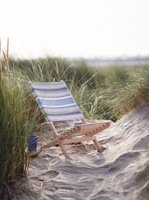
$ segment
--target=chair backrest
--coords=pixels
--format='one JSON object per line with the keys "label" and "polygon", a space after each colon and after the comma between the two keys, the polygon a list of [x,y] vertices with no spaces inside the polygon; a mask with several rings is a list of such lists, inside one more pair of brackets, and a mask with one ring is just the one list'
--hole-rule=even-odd
{"label": "chair backrest", "polygon": [[84,119],[84,117],[76,103],[66,85],[64,81],[59,81],[61,82],[29,82],[29,87],[32,92],[34,97],[35,97],[36,101],[42,112],[45,116],[46,120],[51,122],[54,121],[74,120],[80,119],[78,120]]}

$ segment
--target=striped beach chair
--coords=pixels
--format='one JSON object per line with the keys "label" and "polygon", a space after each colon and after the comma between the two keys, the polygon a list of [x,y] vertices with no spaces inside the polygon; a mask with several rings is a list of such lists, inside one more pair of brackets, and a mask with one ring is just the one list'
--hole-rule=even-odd
{"label": "striped beach chair", "polygon": [[[69,144],[78,143],[80,142],[92,140],[94,144],[96,149],[101,153],[102,149],[98,142],[96,137],[95,136],[96,134],[109,127],[110,125],[110,121],[106,121],[98,123],[88,123],[79,108],[67,87],[64,81],[56,82],[33,82],[29,81],[29,87],[32,92],[33,95],[45,118],[54,134],[54,138],[52,141],[48,142],[40,147],[40,149],[47,148],[52,146],[59,145],[65,157],[69,157],[65,147],[65,144]],[[55,127],[53,122],[57,121],[66,121],[69,120],[80,120],[81,124],[80,125],[76,125],[72,128],[60,134]]]}

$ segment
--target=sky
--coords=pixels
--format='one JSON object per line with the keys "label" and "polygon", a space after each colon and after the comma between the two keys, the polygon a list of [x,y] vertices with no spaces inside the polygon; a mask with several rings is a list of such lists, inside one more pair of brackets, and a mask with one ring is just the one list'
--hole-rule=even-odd
{"label": "sky", "polygon": [[7,38],[9,38],[9,53],[13,56],[19,58],[33,58],[51,56],[65,57],[78,58],[107,57],[128,56],[149,55],[149,0],[0,0],[0,35],[2,48],[5,52],[7,44]]}

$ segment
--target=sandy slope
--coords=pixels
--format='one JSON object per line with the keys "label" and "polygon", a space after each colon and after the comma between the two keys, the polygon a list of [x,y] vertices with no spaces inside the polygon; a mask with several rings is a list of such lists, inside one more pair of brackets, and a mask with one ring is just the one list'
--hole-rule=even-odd
{"label": "sandy slope", "polygon": [[67,148],[72,160],[66,160],[58,147],[53,147],[49,149],[44,149],[40,156],[35,158],[30,161],[29,172],[29,181],[25,181],[23,185],[19,187],[20,194],[15,198],[26,200],[30,199],[33,200],[149,200],[149,124],[149,104],[142,104],[142,105],[131,111],[117,122],[110,125],[112,126],[98,135],[98,139],[102,145],[107,148],[102,154],[97,152],[91,143],[82,144],[67,146]]}

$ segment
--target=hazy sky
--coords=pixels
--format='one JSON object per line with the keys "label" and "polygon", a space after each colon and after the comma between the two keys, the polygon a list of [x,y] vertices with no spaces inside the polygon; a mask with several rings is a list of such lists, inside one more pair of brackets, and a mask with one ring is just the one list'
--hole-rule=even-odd
{"label": "hazy sky", "polygon": [[50,56],[73,57],[71,58],[82,57],[107,56],[109,57],[125,55],[131,56],[144,55],[149,55],[149,0],[0,0],[0,35],[2,43],[2,48],[6,49],[6,41],[9,36],[10,44],[10,54],[23,58],[29,57],[29,58],[45,56]]}

